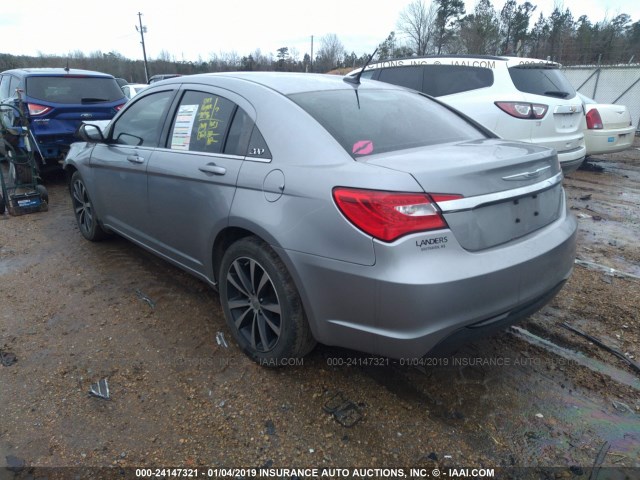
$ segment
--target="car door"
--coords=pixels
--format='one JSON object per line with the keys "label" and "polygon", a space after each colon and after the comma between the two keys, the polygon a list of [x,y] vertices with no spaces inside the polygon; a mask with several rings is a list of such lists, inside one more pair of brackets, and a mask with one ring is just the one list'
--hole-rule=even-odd
{"label": "car door", "polygon": [[134,102],[116,119],[109,132],[107,143],[98,143],[93,150],[91,164],[93,181],[91,187],[93,200],[104,224],[125,236],[143,243],[148,244],[149,225],[146,170],[150,159],[158,147],[161,132],[172,100],[176,93],[176,89],[167,89],[148,94]]}
{"label": "car door", "polygon": [[218,231],[225,226],[235,191],[238,174],[246,153],[255,115],[252,106],[241,97],[226,90],[219,90],[202,86],[185,86],[168,132],[165,147],[155,152],[149,163],[148,176],[150,226],[155,243],[153,247],[163,255],[192,272],[205,275],[211,258],[213,239]]}

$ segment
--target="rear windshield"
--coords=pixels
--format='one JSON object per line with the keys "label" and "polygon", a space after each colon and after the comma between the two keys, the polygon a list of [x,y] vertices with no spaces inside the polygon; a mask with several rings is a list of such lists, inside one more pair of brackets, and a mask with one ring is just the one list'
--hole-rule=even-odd
{"label": "rear windshield", "polygon": [[347,90],[337,90],[301,93],[290,95],[291,99],[305,110],[327,130],[353,158],[379,153],[389,152],[423,146],[485,138],[484,134],[463,118],[424,96],[413,92],[401,90],[358,90],[351,88]]}
{"label": "rear windshield", "polygon": [[534,66],[528,65],[509,68],[509,72],[516,88],[520,91],[533,94],[559,98],[568,99],[575,97],[576,93],[575,90],[561,71],[556,67]]}
{"label": "rear windshield", "polygon": [[31,98],[53,103],[70,104],[86,104],[112,102],[125,97],[114,78],[81,77],[69,76],[60,77],[48,76],[35,76],[26,78],[26,94]]}

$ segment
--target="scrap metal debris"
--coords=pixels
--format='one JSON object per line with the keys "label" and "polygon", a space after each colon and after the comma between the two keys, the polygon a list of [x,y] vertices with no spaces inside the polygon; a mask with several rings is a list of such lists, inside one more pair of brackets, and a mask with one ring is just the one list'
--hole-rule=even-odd
{"label": "scrap metal debris", "polygon": [[601,466],[604,461],[607,454],[611,446],[610,442],[604,442],[597,456],[592,469],[591,468],[591,473],[588,480],[597,480],[599,472]]}
{"label": "scrap metal debris", "polygon": [[228,348],[228,345],[222,332],[217,332],[216,336],[216,340],[217,344],[225,348]]}
{"label": "scrap metal debris", "polygon": [[620,412],[633,414],[635,413],[631,408],[630,406],[622,402],[614,400],[612,403],[613,407]]}
{"label": "scrap metal debris", "polygon": [[339,392],[324,404],[323,408],[327,413],[332,414],[335,420],[343,426],[349,428],[353,427],[356,424],[362,419],[362,414],[359,407],[351,401],[345,398],[341,392]]}
{"label": "scrap metal debris", "polygon": [[597,338],[582,331],[570,325],[563,321],[560,325],[564,328],[577,334],[587,339],[596,345],[602,348],[611,353],[615,356],[622,360],[630,366],[637,372],[640,373],[640,364],[638,364],[626,356],[618,350],[606,344]]}
{"label": "scrap metal debris", "polygon": [[635,279],[640,280],[640,276],[635,275],[630,273],[623,272],[619,270],[609,267],[592,262],[586,261],[579,259],[575,259],[575,264],[585,267],[589,269],[602,271],[610,275],[622,278],[631,278]]}
{"label": "scrap metal debris", "polygon": [[147,296],[140,290],[136,289],[135,293],[140,299],[144,301],[153,309],[155,308],[156,302],[155,302]]}
{"label": "scrap metal debris", "polygon": [[89,393],[94,396],[102,399],[109,400],[110,398],[109,388],[108,384],[107,379],[102,379],[96,383],[91,385]]}
{"label": "scrap metal debris", "polygon": [[0,362],[3,366],[8,367],[14,365],[17,361],[17,359],[16,355],[10,352],[6,352],[1,349],[0,350]]}

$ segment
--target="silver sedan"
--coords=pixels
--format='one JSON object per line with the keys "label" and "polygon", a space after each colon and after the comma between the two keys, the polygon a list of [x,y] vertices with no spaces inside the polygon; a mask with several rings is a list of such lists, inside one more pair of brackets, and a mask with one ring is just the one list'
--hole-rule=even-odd
{"label": "silver sedan", "polygon": [[503,140],[457,112],[421,94],[390,85],[366,80],[354,84],[330,75],[238,72],[178,77],[150,86],[131,100],[104,130],[88,124],[79,129],[84,143],[76,144],[65,162],[78,228],[84,237],[95,242],[115,232],[218,288],[229,330],[248,356],[264,365],[277,365],[309,353],[316,341],[396,358],[417,358],[435,349],[439,351],[520,320],[543,306],[558,292],[573,270],[577,223],[567,210],[556,151],[534,145]]}

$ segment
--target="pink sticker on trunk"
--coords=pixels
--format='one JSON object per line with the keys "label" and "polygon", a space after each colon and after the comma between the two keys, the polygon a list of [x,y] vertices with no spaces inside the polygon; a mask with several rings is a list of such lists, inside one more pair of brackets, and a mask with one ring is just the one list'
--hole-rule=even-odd
{"label": "pink sticker on trunk", "polygon": [[365,155],[373,153],[373,145],[372,141],[368,140],[357,141],[353,146],[352,153],[356,155]]}

